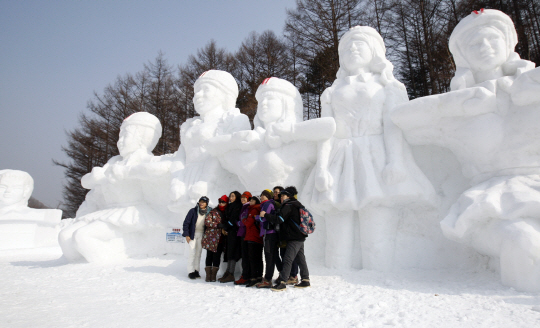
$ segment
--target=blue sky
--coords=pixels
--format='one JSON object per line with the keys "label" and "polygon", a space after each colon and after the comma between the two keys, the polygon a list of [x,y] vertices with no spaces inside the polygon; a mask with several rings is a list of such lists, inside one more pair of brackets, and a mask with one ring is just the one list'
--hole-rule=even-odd
{"label": "blue sky", "polygon": [[175,66],[186,62],[188,56],[212,39],[231,52],[236,50],[251,31],[272,30],[281,36],[286,18],[286,9],[295,7],[295,0],[249,1],[245,0],[229,1],[206,0],[192,1],[32,1],[0,0],[0,169],[17,169],[29,172],[35,180],[34,197],[55,208],[62,199],[63,169],[52,164],[52,158],[66,162],[67,158],[61,151],[62,145],[66,145],[66,131],[77,128],[79,114],[86,111],[87,102],[92,99],[94,92],[99,93],[118,76],[143,70],[143,64],[154,59],[161,50],[169,63]]}

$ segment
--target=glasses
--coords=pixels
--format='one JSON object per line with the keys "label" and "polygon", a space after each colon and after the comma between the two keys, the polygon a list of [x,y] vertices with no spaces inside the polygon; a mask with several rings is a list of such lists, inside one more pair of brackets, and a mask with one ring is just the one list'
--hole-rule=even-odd
{"label": "glasses", "polygon": [[220,200],[219,203],[222,204],[222,203],[224,204],[228,203],[222,200]]}

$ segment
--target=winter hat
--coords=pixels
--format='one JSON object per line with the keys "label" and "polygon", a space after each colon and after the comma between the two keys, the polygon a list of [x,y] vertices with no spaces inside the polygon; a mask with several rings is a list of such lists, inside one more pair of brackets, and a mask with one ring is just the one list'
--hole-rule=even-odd
{"label": "winter hat", "polygon": [[162,134],[162,125],[157,117],[147,112],[137,112],[125,118],[121,125],[121,129],[130,125],[134,125],[147,127],[153,129],[154,135],[152,141],[152,149],[154,148]]}
{"label": "winter hat", "polygon": [[249,200],[252,196],[252,195],[249,191],[245,191],[241,196],[242,197],[244,197],[248,199]]}
{"label": "winter hat", "polygon": [[293,98],[297,98],[301,99],[301,96],[298,90],[293,84],[286,80],[274,77],[269,77],[264,80],[258,88],[255,96],[258,101],[260,101],[261,94],[264,92],[271,91],[281,93]]}
{"label": "winter hat", "polygon": [[219,204],[219,201],[225,201],[223,202],[228,203],[229,199],[227,195],[224,195],[220,197],[218,201]]}
{"label": "winter hat", "polygon": [[205,204],[209,204],[209,198],[205,196],[202,196],[199,200],[199,204],[201,201],[207,203]]}
{"label": "winter hat", "polygon": [[236,100],[238,96],[238,85],[236,81],[233,76],[229,73],[224,71],[218,70],[210,70],[201,74],[199,78],[195,81],[194,88],[196,89],[199,84],[204,83],[210,83],[214,85],[225,92],[230,98]]}
{"label": "winter hat", "polygon": [[290,186],[286,188],[279,194],[283,194],[286,195],[291,198],[296,198],[297,193],[298,193],[297,189],[293,186]]}
{"label": "winter hat", "polygon": [[513,52],[518,41],[516,31],[513,23],[509,16],[500,11],[492,9],[483,9],[479,11],[474,11],[468,16],[464,18],[457,24],[452,33],[449,40],[449,48],[452,54],[457,67],[469,67],[465,54],[466,49],[464,49],[471,36],[483,27],[489,27],[494,29],[501,33],[505,40],[506,46],[506,53],[508,57]]}
{"label": "winter hat", "polygon": [[255,200],[257,203],[258,204],[262,203],[261,202],[260,197],[258,196],[253,196],[249,199],[251,200]]}
{"label": "winter hat", "polygon": [[267,199],[273,199],[273,192],[271,190],[267,189],[265,189],[261,194],[260,196],[262,197],[263,195],[267,197]]}

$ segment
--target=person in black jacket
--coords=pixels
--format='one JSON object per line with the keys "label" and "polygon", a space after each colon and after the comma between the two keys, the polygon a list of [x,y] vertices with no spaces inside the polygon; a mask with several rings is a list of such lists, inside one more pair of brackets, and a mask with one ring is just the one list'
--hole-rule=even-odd
{"label": "person in black jacket", "polygon": [[297,191],[295,187],[291,186],[286,188],[280,193],[282,206],[277,214],[269,214],[264,212],[260,212],[260,216],[264,217],[273,224],[280,224],[280,239],[286,241],[287,245],[285,255],[283,259],[283,268],[281,272],[277,284],[271,289],[274,291],[282,291],[286,289],[286,282],[290,276],[290,273],[293,260],[296,260],[299,266],[302,280],[299,284],[293,286],[300,288],[310,287],[309,272],[304,253],[304,243],[307,236],[302,233],[298,226],[300,223],[300,214],[299,210],[304,207],[295,197]]}
{"label": "person in black jacket", "polygon": [[196,206],[189,211],[183,223],[183,235],[190,247],[190,252],[188,260],[188,277],[192,279],[202,278],[199,273],[202,248],[201,244],[205,226],[204,223],[206,217],[211,210],[212,209],[208,206],[209,200],[206,196],[202,196]]}
{"label": "person in black jacket", "polygon": [[227,236],[226,243],[227,259],[228,263],[226,271],[222,277],[218,279],[221,283],[234,282],[235,280],[234,274],[237,261],[241,258],[241,238],[237,236],[239,219],[242,208],[241,195],[238,191],[232,191],[229,196],[229,203],[224,214],[224,219],[221,225],[223,234]]}

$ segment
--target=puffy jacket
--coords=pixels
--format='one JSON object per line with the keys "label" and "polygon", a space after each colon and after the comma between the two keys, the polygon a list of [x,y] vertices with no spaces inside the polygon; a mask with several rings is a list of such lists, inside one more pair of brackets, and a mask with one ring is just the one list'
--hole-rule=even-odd
{"label": "puffy jacket", "polygon": [[[261,223],[260,226],[260,236],[263,236],[267,234],[271,234],[276,232],[273,224],[267,221],[265,217],[260,217],[259,219]],[[264,201],[261,205],[261,211],[265,211],[267,213],[273,214],[275,213],[274,200],[270,200]]]}
{"label": "puffy jacket", "polygon": [[249,241],[256,242],[262,244],[264,240],[260,236],[260,230],[258,226],[256,221],[257,217],[260,213],[261,204],[257,204],[249,207],[248,217],[242,221],[246,227],[246,234],[244,240]]}
{"label": "puffy jacket", "polygon": [[301,241],[305,241],[306,236],[301,232],[296,224],[300,225],[300,214],[299,210],[304,207],[298,200],[290,198],[283,202],[281,207],[279,211],[275,214],[265,214],[265,219],[274,224],[280,224],[280,232],[279,230],[280,240],[290,241],[288,240]]}
{"label": "puffy jacket", "polygon": [[[196,228],[196,224],[198,217],[198,213],[199,205],[196,205],[195,207],[189,210],[187,214],[183,223],[183,231],[182,236],[186,237],[188,236],[192,239],[194,239],[195,230]],[[208,215],[212,209],[213,208],[207,206],[208,210],[206,215]]]}
{"label": "puffy jacket", "polygon": [[218,226],[221,222],[223,214],[218,208],[214,208],[206,217],[205,222],[205,230],[202,241],[202,248],[209,250],[213,252],[217,252],[218,245],[221,239],[222,234],[221,232],[221,228],[218,228]]}
{"label": "puffy jacket", "polygon": [[238,223],[237,221],[238,229],[237,236],[241,237],[245,237],[246,231],[246,227],[244,223],[243,223],[247,217],[248,217],[250,205],[248,201],[247,203],[243,204]]}

